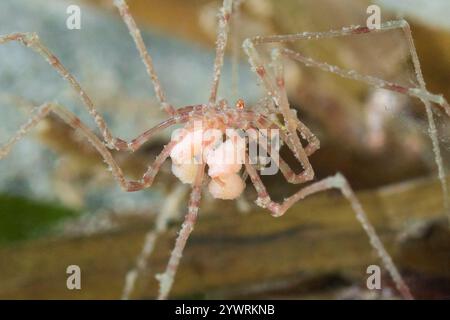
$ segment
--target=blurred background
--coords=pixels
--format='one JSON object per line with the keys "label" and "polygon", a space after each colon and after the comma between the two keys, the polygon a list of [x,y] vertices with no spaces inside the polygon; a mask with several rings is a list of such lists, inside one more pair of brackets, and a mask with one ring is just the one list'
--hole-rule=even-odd
{"label": "blurred background", "polygon": [[[87,143],[55,117],[49,117],[0,161],[0,298],[119,298],[126,272],[132,267],[154,218],[170,201],[174,201],[174,220],[169,231],[159,241],[149,269],[140,279],[134,298],[154,298],[157,287],[153,275],[163,270],[187,202],[187,192],[171,174],[168,161],[151,189],[135,193],[124,193],[114,182],[99,156]],[[340,171],[348,178],[415,295],[420,298],[450,298],[450,240],[424,108],[420,101],[285,60],[286,80],[290,102],[300,117],[321,140],[321,149],[310,158],[318,179]],[[383,291],[368,291],[365,286],[367,265],[380,263],[346,202],[336,192],[318,195],[295,206],[283,218],[275,219],[254,205],[255,193],[250,183],[244,195],[236,202],[214,201],[205,194],[199,224],[188,245],[174,288],[174,297],[203,298],[361,298],[374,299],[398,297],[387,275],[383,277]],[[0,33],[35,31],[49,48],[76,77],[91,97],[115,135],[129,140],[167,118],[159,109],[150,83],[133,42],[110,0],[71,1],[5,0],[0,3]],[[446,0],[415,1],[245,0],[232,28],[219,95],[232,103],[242,97],[249,106],[265,96],[240,47],[244,38],[257,35],[287,34],[308,31],[326,31],[352,25],[365,25],[369,4],[380,5],[382,21],[405,17],[410,23],[428,90],[450,99],[450,4]],[[217,15],[221,2],[213,0],[128,0],[130,10],[140,27],[169,101],[177,106],[205,103],[208,99],[212,76]],[[29,116],[32,107],[50,101],[61,102],[94,129],[94,124],[74,93],[50,66],[33,52],[16,43],[0,45],[0,143],[4,144]],[[318,60],[411,87],[417,84],[406,39],[400,30],[385,33],[324,40],[300,41],[283,45]],[[169,129],[134,154],[113,154],[129,177],[139,177],[171,135]],[[449,163],[449,119],[435,104],[433,108],[445,168]],[[300,187],[287,184],[279,175],[264,179],[275,199],[283,199]],[[81,265],[83,288],[80,292],[67,290],[65,268],[71,264]],[[70,30],[66,28],[67,8],[72,3],[81,7],[81,30]],[[282,155],[295,168],[300,169],[289,152],[282,150]]]}

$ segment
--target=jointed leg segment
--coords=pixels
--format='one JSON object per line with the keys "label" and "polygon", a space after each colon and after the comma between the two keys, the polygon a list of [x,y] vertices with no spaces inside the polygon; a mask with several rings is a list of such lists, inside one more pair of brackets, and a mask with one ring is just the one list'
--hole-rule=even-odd
{"label": "jointed leg segment", "polygon": [[314,136],[298,119],[294,111],[290,107],[284,82],[284,77],[282,64],[277,53],[273,58],[274,72],[265,68],[262,59],[251,41],[248,38],[244,43],[244,49],[248,56],[250,63],[265,87],[267,92],[272,98],[283,116],[287,130],[285,134],[287,143],[293,151],[295,156],[302,166],[304,170],[301,174],[301,182],[311,181],[314,177],[314,171],[309,161],[308,156],[303,146],[297,133],[298,130],[311,140],[313,147],[320,147],[316,140],[312,140]]}
{"label": "jointed leg segment", "polygon": [[[420,64],[409,25],[405,20],[385,22],[380,29],[370,29],[366,27],[350,27],[339,30],[334,30],[326,32],[305,32],[297,34],[269,36],[259,36],[245,40],[243,44],[244,50],[248,56],[251,65],[271,96],[283,115],[292,133],[294,126],[293,118],[297,118],[288,113],[288,106],[285,97],[284,82],[282,78],[282,71],[280,67],[279,58],[280,54],[309,66],[316,67],[324,71],[337,74],[342,77],[364,82],[372,86],[418,98],[424,103],[429,126],[429,132],[432,143],[437,168],[444,200],[444,206],[450,222],[450,202],[448,198],[448,190],[443,162],[437,136],[437,131],[432,112],[431,106],[432,102],[441,106],[450,117],[450,106],[443,96],[433,94],[427,91]],[[274,75],[264,65],[256,46],[268,43],[280,43],[315,39],[339,37],[368,33],[386,32],[395,29],[402,29],[407,40],[415,71],[416,76],[419,86],[409,88],[375,77],[360,74],[352,70],[347,70],[322,62],[316,61],[299,53],[286,48],[275,51],[272,59],[275,66]]]}
{"label": "jointed leg segment", "polygon": [[[297,184],[307,182],[303,171],[297,174],[293,171],[289,165],[284,161],[282,157],[278,156],[277,158],[278,162],[278,166],[280,170],[288,183]],[[268,157],[274,159],[272,154],[270,145],[264,146],[259,143],[258,146],[261,154],[267,154]],[[286,138],[281,134],[283,141],[286,142],[292,151],[292,147]],[[252,143],[258,143],[258,141],[254,139],[250,136],[249,138]],[[314,152],[316,150],[311,149],[311,153],[307,153],[308,156]],[[304,150],[307,151],[310,144]],[[266,138],[267,141],[271,141],[267,137]],[[258,127],[262,129],[265,127]]]}
{"label": "jointed leg segment", "polygon": [[55,114],[74,129],[79,131],[93,146],[100,154],[103,158],[105,162],[109,167],[112,174],[124,191],[137,191],[151,186],[157,173],[164,162],[168,157],[175,143],[171,142],[165,146],[163,150],[152,163],[139,181],[130,181],[126,179],[121,169],[113,157],[111,153],[104,144],[80,119],[67,109],[59,105],[52,103],[46,103],[41,106],[36,108],[35,115],[29,119],[5,145],[0,148],[0,160],[8,154],[13,146],[26,134],[51,112]]}
{"label": "jointed leg segment", "polygon": [[175,246],[171,254],[168,264],[164,273],[156,276],[160,283],[160,289],[158,299],[166,299],[171,289],[179,264],[184,249],[188,239],[193,230],[197,220],[199,207],[201,198],[201,194],[205,168],[205,164],[199,164],[189,201],[188,212],[186,215],[180,231],[176,240]]}
{"label": "jointed leg segment", "polygon": [[392,260],[392,259],[385,249],[375,230],[368,219],[360,203],[344,176],[339,173],[335,175],[313,183],[303,188],[293,195],[286,199],[280,204],[272,201],[255,168],[250,164],[246,163],[245,166],[251,180],[255,187],[258,194],[258,198],[256,202],[258,205],[271,211],[274,217],[280,217],[293,205],[297,202],[315,193],[332,189],[339,189],[350,203],[358,221],[359,221],[366,232],[372,245],[376,250],[378,255],[382,260],[384,265],[390,274],[402,296],[407,299],[414,299],[409,289]]}
{"label": "jointed leg segment", "polygon": [[105,120],[97,111],[94,107],[93,102],[72,74],[64,67],[56,56],[45,46],[41,42],[36,33],[14,33],[0,37],[0,44],[4,44],[11,41],[17,41],[32,49],[39,54],[60,74],[62,78],[67,80],[74,91],[78,95],[89,113],[93,118],[107,144],[108,147],[112,149],[123,150],[127,150],[128,146],[126,142],[121,139],[113,137],[113,136],[106,124]]}
{"label": "jointed leg segment", "polygon": [[[253,125],[259,129],[278,129],[282,140],[294,153],[297,159],[303,164],[302,160],[309,165],[309,159],[307,158],[320,148],[320,142],[315,135],[313,135],[307,127],[302,122],[298,121],[297,129],[300,133],[308,142],[307,146],[304,148],[299,140],[300,145],[299,149],[304,151],[305,157],[299,157],[295,152],[295,145],[291,139],[289,139],[289,133],[284,128],[280,128],[272,124],[270,124],[268,120],[264,118],[259,118]],[[306,169],[297,174],[292,170],[284,160],[280,158],[279,161],[280,165],[280,169],[289,183],[296,184],[307,182],[313,179]],[[267,152],[270,157],[270,148],[268,148]],[[260,144],[259,148],[264,148]]]}
{"label": "jointed leg segment", "polygon": [[130,296],[133,291],[139,275],[148,268],[148,261],[154,249],[157,238],[166,231],[170,220],[173,218],[178,209],[180,200],[184,198],[187,188],[186,184],[179,184],[168,196],[164,203],[160,213],[157,217],[155,222],[155,226],[146,234],[144,244],[140,253],[136,261],[135,267],[128,272],[125,278],[125,285],[122,294],[122,299],[126,300],[130,298]]}
{"label": "jointed leg segment", "polygon": [[[59,60],[40,40],[36,33],[14,33],[0,36],[0,44],[5,44],[12,41],[17,41],[30,48],[41,56],[60,74],[63,79],[67,80],[74,91],[80,98],[89,113],[93,118],[103,137],[108,148],[113,149],[133,152],[143,145],[132,142],[127,142],[124,140],[113,136],[101,114],[95,108],[91,99],[76,79],[65,67]],[[136,44],[136,46],[145,65],[154,87],[156,95],[163,109],[171,116],[176,115],[172,106],[166,102],[165,96],[160,83],[153,66],[152,60],[145,47],[141,34],[129,12],[128,8],[124,0],[115,0],[115,4],[124,20]]]}
{"label": "jointed leg segment", "polygon": [[128,28],[131,35],[134,41],[139,52],[141,58],[146,68],[146,70],[151,79],[158,100],[161,106],[169,115],[173,115],[175,111],[171,105],[167,103],[164,92],[161,85],[158,77],[154,68],[152,59],[147,50],[141,34],[131,14],[130,14],[128,6],[124,0],[114,0],[114,4],[118,9],[120,14]]}
{"label": "jointed leg segment", "polygon": [[210,104],[215,104],[217,97],[217,93],[224,59],[225,49],[227,43],[229,30],[229,23],[231,15],[233,8],[233,0],[224,0],[222,8],[220,10],[218,31],[216,43],[216,52],[214,64],[213,84],[212,85],[209,101]]}

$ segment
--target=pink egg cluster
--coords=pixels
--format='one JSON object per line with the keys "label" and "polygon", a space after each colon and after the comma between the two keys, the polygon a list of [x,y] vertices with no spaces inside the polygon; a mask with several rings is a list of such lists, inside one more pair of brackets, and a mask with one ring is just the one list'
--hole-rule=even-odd
{"label": "pink egg cluster", "polygon": [[245,139],[240,137],[238,133],[234,130],[227,130],[226,140],[223,140],[223,133],[218,130],[208,130],[196,129],[188,130],[184,129],[172,137],[172,141],[177,141],[177,143],[171,152],[170,156],[172,160],[172,172],[184,183],[189,184],[193,183],[199,167],[198,164],[206,163],[208,167],[207,173],[211,179],[208,188],[213,197],[218,199],[231,200],[237,198],[245,188],[245,184],[239,173],[244,162],[245,148]]}

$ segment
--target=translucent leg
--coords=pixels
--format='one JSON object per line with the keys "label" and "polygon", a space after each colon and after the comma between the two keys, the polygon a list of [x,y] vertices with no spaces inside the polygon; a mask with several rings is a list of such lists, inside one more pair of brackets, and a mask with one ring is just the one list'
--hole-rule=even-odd
{"label": "translucent leg", "polygon": [[406,87],[378,78],[372,76],[359,74],[353,70],[345,70],[333,65],[323,62],[316,61],[297,52],[287,49],[282,49],[277,53],[300,62],[310,67],[315,67],[327,72],[334,73],[342,77],[364,82],[377,88],[381,88],[414,97],[418,98],[424,103],[429,125],[429,134],[431,139],[443,195],[444,208],[447,213],[450,224],[450,203],[448,197],[448,189],[445,177],[445,171],[442,158],[435,124],[431,108],[431,102],[435,103],[441,106],[450,117],[450,106],[443,96],[433,94],[427,91],[421,69],[417,53],[411,33],[409,24],[404,20],[390,21],[382,24],[380,29],[370,29],[366,27],[355,26],[344,28],[341,30],[333,30],[325,32],[305,32],[296,34],[268,36],[259,36],[247,39],[243,42],[243,47],[249,58],[249,62],[262,81],[266,88],[269,95],[275,99],[275,103],[283,110],[283,96],[277,95],[277,87],[280,88],[283,83],[282,79],[278,79],[265,68],[256,46],[267,43],[278,43],[327,38],[354,36],[359,34],[376,33],[397,29],[402,29],[408,42],[410,52],[414,66],[416,76],[419,86],[417,87]]}
{"label": "translucent leg", "polygon": [[18,142],[43,119],[51,112],[55,114],[74,129],[81,133],[83,137],[89,141],[96,150],[100,153],[112,174],[121,187],[126,191],[137,191],[151,186],[158,171],[163,163],[169,156],[171,151],[175,144],[171,142],[165,146],[162,152],[157,156],[155,160],[148,168],[140,181],[131,181],[126,179],[121,169],[113,158],[111,153],[100,139],[77,117],[71,112],[65,108],[59,105],[51,103],[47,103],[34,109],[34,114],[16,133],[6,144],[0,147],[0,160],[8,154],[14,145]]}
{"label": "translucent leg", "polygon": [[157,217],[154,228],[153,228],[146,234],[144,244],[140,253],[136,260],[136,264],[133,269],[129,270],[125,278],[125,283],[122,294],[122,299],[128,300],[134,289],[135,285],[140,273],[147,269],[149,259],[154,249],[155,243],[158,237],[166,231],[169,221],[173,219],[179,207],[180,202],[184,197],[187,188],[185,184],[179,184],[168,196],[160,212]]}
{"label": "translucent leg", "polygon": [[129,143],[119,138],[113,136],[101,114],[94,108],[94,105],[91,99],[76,79],[64,66],[59,60],[39,39],[38,35],[35,33],[14,33],[9,35],[0,36],[0,44],[4,44],[13,41],[17,41],[30,48],[40,55],[60,74],[63,79],[67,81],[76,94],[77,94],[87,110],[94,120],[109,148],[119,150],[134,151],[139,147],[135,144]]}
{"label": "translucent leg", "polygon": [[193,230],[197,220],[199,207],[201,196],[201,190],[204,176],[205,166],[205,164],[198,165],[199,169],[196,176],[192,189],[189,202],[188,211],[186,215],[180,231],[176,240],[175,246],[172,252],[168,263],[165,272],[156,276],[160,283],[160,287],[158,299],[162,300],[167,298],[171,290],[184,248],[189,237]]}
{"label": "translucent leg", "polygon": [[352,208],[355,213],[357,219],[361,224],[368,236],[372,246],[376,251],[395,283],[397,288],[405,299],[414,299],[407,286],[389,254],[384,247],[374,228],[368,219],[360,203],[344,176],[339,173],[335,175],[313,183],[294,194],[286,199],[281,203],[277,203],[272,201],[255,168],[251,164],[246,164],[245,167],[258,193],[258,198],[256,202],[259,206],[269,209],[275,217],[280,217],[293,205],[297,202],[315,193],[332,189],[339,189],[350,203]]}
{"label": "translucent leg", "polygon": [[121,16],[123,20],[127,26],[142,60],[146,68],[147,73],[149,76],[152,82],[156,96],[160,104],[162,109],[166,111],[169,115],[173,115],[175,111],[171,105],[167,103],[164,92],[158,77],[154,68],[152,59],[146,48],[145,44],[142,38],[140,31],[137,26],[130,12],[125,0],[114,0],[114,4],[118,9]]}
{"label": "translucent leg", "polygon": [[231,17],[233,2],[232,0],[224,0],[222,8],[220,9],[219,18],[219,24],[217,37],[216,44],[216,53],[214,65],[213,82],[209,102],[210,104],[214,104],[216,102],[219,83],[222,69],[225,49],[227,42],[229,30],[229,21]]}

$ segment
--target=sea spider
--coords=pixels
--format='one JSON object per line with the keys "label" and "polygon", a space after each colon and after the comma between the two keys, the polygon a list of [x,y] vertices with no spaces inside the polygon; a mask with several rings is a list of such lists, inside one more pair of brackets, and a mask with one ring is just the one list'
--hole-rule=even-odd
{"label": "sea spider", "polygon": [[[209,190],[215,198],[234,199],[245,189],[244,178],[248,176],[256,189],[258,196],[256,204],[271,211],[273,217],[280,217],[296,202],[312,194],[330,189],[338,189],[346,197],[367,235],[403,297],[408,299],[412,298],[410,291],[376,233],[345,177],[339,173],[319,181],[312,182],[315,174],[308,157],[319,149],[319,141],[297,117],[294,111],[290,108],[285,87],[281,57],[284,56],[321,69],[374,86],[420,98],[425,104],[430,122],[430,132],[435,133],[430,107],[431,102],[438,103],[449,113],[448,103],[441,97],[430,93],[426,90],[408,24],[404,21],[394,21],[383,24],[379,30],[356,26],[336,31],[250,38],[244,41],[243,46],[253,69],[262,83],[270,100],[263,109],[260,104],[248,107],[239,99],[235,106],[230,106],[225,100],[217,101],[217,95],[229,30],[230,18],[241,1],[225,0],[220,10],[212,86],[208,103],[199,105],[176,108],[168,103],[155,71],[151,57],[147,51],[139,30],[124,0],[115,0],[114,3],[128,28],[154,87],[155,93],[161,107],[170,116],[167,120],[148,130],[129,142],[114,136],[108,128],[103,117],[96,110],[91,99],[75,78],[49,49],[43,45],[36,33],[16,33],[0,36],[0,44],[17,41],[41,55],[73,88],[94,120],[102,135],[103,141],[77,117],[61,105],[54,103],[45,103],[34,109],[35,113],[0,150],[0,159],[8,154],[12,146],[45,117],[52,112],[85,137],[102,156],[113,176],[124,190],[130,192],[141,190],[151,186],[160,168],[167,158],[172,157],[174,174],[184,182],[192,185],[188,209],[165,272],[158,276],[160,283],[159,299],[168,298],[184,248],[197,220],[206,167],[211,180]],[[320,62],[315,61],[289,49],[274,49],[271,64],[263,61],[258,50],[259,44],[355,35],[365,33],[386,31],[396,28],[403,28],[408,39],[420,88],[408,88],[373,77],[362,75]],[[214,166],[214,155],[203,157],[196,165],[177,163],[184,151],[189,150],[198,142],[203,148],[212,142],[204,140],[202,131],[199,140],[192,139],[186,143],[185,137],[193,132],[192,126],[195,121],[200,121],[207,129],[214,128],[223,133],[225,129],[277,129],[284,144],[288,146],[304,170],[297,174],[280,157],[278,166],[288,182],[296,184],[311,183],[280,203],[272,201],[258,173],[262,169],[249,162],[248,153],[244,144],[244,163],[221,166]],[[186,131],[169,142],[148,168],[140,180],[132,181],[126,178],[109,150],[135,152],[158,132],[176,124],[183,124]],[[127,275],[123,298],[127,299],[136,279],[137,273],[146,263],[142,260],[151,253],[156,235],[164,229],[164,211],[158,218],[155,231],[149,232],[143,252],[135,270]],[[211,145],[210,150],[216,150],[227,143],[229,139],[222,143]],[[283,120],[281,125],[272,115],[280,115]],[[437,140],[433,139],[435,150],[439,151]],[[441,179],[444,174],[438,161]],[[305,147],[302,143],[301,138],[308,142]]]}

